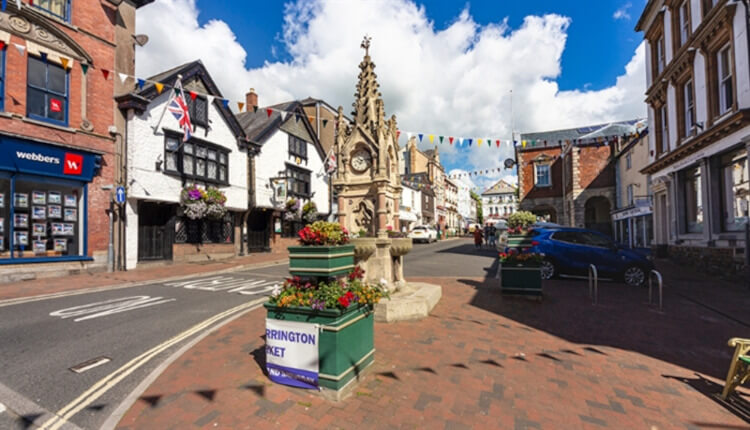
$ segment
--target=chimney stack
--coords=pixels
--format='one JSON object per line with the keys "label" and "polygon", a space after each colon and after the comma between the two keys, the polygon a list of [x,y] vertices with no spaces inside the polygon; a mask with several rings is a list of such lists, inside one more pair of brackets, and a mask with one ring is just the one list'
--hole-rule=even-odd
{"label": "chimney stack", "polygon": [[258,106],[258,96],[254,89],[255,88],[250,88],[249,92],[247,93],[246,94],[246,108],[248,111],[254,107]]}

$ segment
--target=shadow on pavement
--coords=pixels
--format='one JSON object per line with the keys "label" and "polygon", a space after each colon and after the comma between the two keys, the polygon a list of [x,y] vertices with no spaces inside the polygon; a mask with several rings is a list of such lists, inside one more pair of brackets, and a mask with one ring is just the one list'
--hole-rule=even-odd
{"label": "shadow on pavement", "polygon": [[[726,401],[721,399],[717,393],[721,393],[723,386],[703,377],[699,374],[695,374],[695,378],[689,378],[667,375],[663,375],[664,378],[671,379],[684,383],[711,400],[715,402],[739,418],[750,424],[750,401],[743,394],[736,392],[729,396]],[[717,427],[712,423],[705,423],[693,422],[693,424],[699,427],[708,427],[706,428]],[[732,427],[723,426],[720,428],[748,428],[744,426],[740,427],[736,426]]]}
{"label": "shadow on pavement", "polygon": [[495,278],[496,262],[488,269],[484,280],[459,279],[460,283],[470,286],[476,291],[471,301],[471,305],[574,343],[589,345],[585,349],[600,354],[607,354],[594,346],[605,346],[632,351],[720,379],[724,379],[732,352],[726,345],[727,339],[747,333],[747,328],[689,301],[669,296],[662,314],[647,304],[647,289],[630,287],[617,283],[599,283],[599,305],[592,305],[588,297],[588,285],[586,281],[559,280],[544,281],[544,298],[541,304],[521,297],[503,296],[500,291],[500,281]]}

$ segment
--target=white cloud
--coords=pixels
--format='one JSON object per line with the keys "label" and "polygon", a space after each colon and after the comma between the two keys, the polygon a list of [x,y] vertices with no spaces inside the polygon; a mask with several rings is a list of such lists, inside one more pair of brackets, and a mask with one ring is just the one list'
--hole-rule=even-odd
{"label": "white cloud", "polygon": [[[399,128],[404,131],[459,137],[509,139],[512,131],[540,131],[645,116],[645,48],[641,43],[623,72],[612,86],[598,90],[561,91],[555,80],[561,73],[561,60],[571,19],[557,15],[527,16],[519,28],[512,28],[504,21],[480,26],[465,9],[447,28],[437,29],[429,17],[430,10],[409,0],[365,1],[305,0],[287,4],[280,37],[292,59],[288,62],[268,61],[260,68],[246,69],[245,63],[248,47],[241,46],[225,22],[212,20],[200,26],[195,0],[158,0],[138,11],[137,32],[149,34],[150,42],[137,51],[137,74],[148,76],[200,57],[226,97],[236,101],[244,101],[244,94],[251,86],[257,90],[262,105],[310,96],[324,99],[334,106],[342,105],[350,111],[363,52],[359,47],[363,34],[373,37],[371,51],[388,115],[397,114]],[[448,145],[447,140],[440,147],[441,159],[469,170],[485,169],[500,166],[503,159],[513,156],[511,147],[466,146]],[[485,181],[490,183],[512,172],[507,171],[488,176]],[[511,89],[514,120],[511,122]],[[164,17],[169,17],[170,26],[164,25]],[[426,137],[422,148],[430,146]]]}
{"label": "white cloud", "polygon": [[628,13],[628,9],[632,8],[632,3],[628,2],[622,6],[614,12],[613,17],[616,20],[622,19],[626,20],[630,20],[631,18],[630,14]]}

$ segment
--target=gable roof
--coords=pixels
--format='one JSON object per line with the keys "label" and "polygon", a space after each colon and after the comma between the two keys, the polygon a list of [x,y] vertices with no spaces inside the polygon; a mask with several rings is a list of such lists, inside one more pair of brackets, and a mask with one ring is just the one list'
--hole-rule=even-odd
{"label": "gable roof", "polygon": [[[290,121],[302,121],[305,128],[313,144],[319,152],[321,158],[325,158],[326,155],[304,111],[300,102],[296,100],[260,108],[256,111],[249,111],[240,113],[236,115],[237,121],[242,127],[250,142],[254,143],[255,145],[262,146],[273,133],[283,125]],[[270,116],[268,115],[267,108],[273,109]],[[284,132],[290,134],[288,130],[284,130]],[[278,111],[284,111],[284,115]]]}
{"label": "gable roof", "polygon": [[483,197],[484,195],[505,194],[513,193],[516,191],[516,187],[502,179],[501,179],[487,189],[482,193]]}
{"label": "gable roof", "polygon": [[229,108],[222,103],[223,96],[200,59],[180,65],[147,78],[147,83],[141,88],[137,88],[137,83],[133,83],[133,91],[115,98],[120,109],[134,108],[141,111],[145,110],[148,104],[160,95],[153,82],[158,82],[170,87],[176,83],[178,75],[182,75],[182,82],[186,83],[199,78],[206,88],[209,94],[215,97],[213,103],[236,137],[247,141],[247,136],[234,115]]}

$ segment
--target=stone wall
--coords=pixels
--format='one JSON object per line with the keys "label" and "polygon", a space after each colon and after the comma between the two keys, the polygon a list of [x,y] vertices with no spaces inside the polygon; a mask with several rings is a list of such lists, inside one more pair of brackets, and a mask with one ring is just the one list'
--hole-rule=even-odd
{"label": "stone wall", "polygon": [[698,270],[731,278],[741,279],[748,275],[745,273],[743,248],[725,247],[704,247],[690,246],[670,245],[668,248],[668,257],[679,263],[691,266]]}

